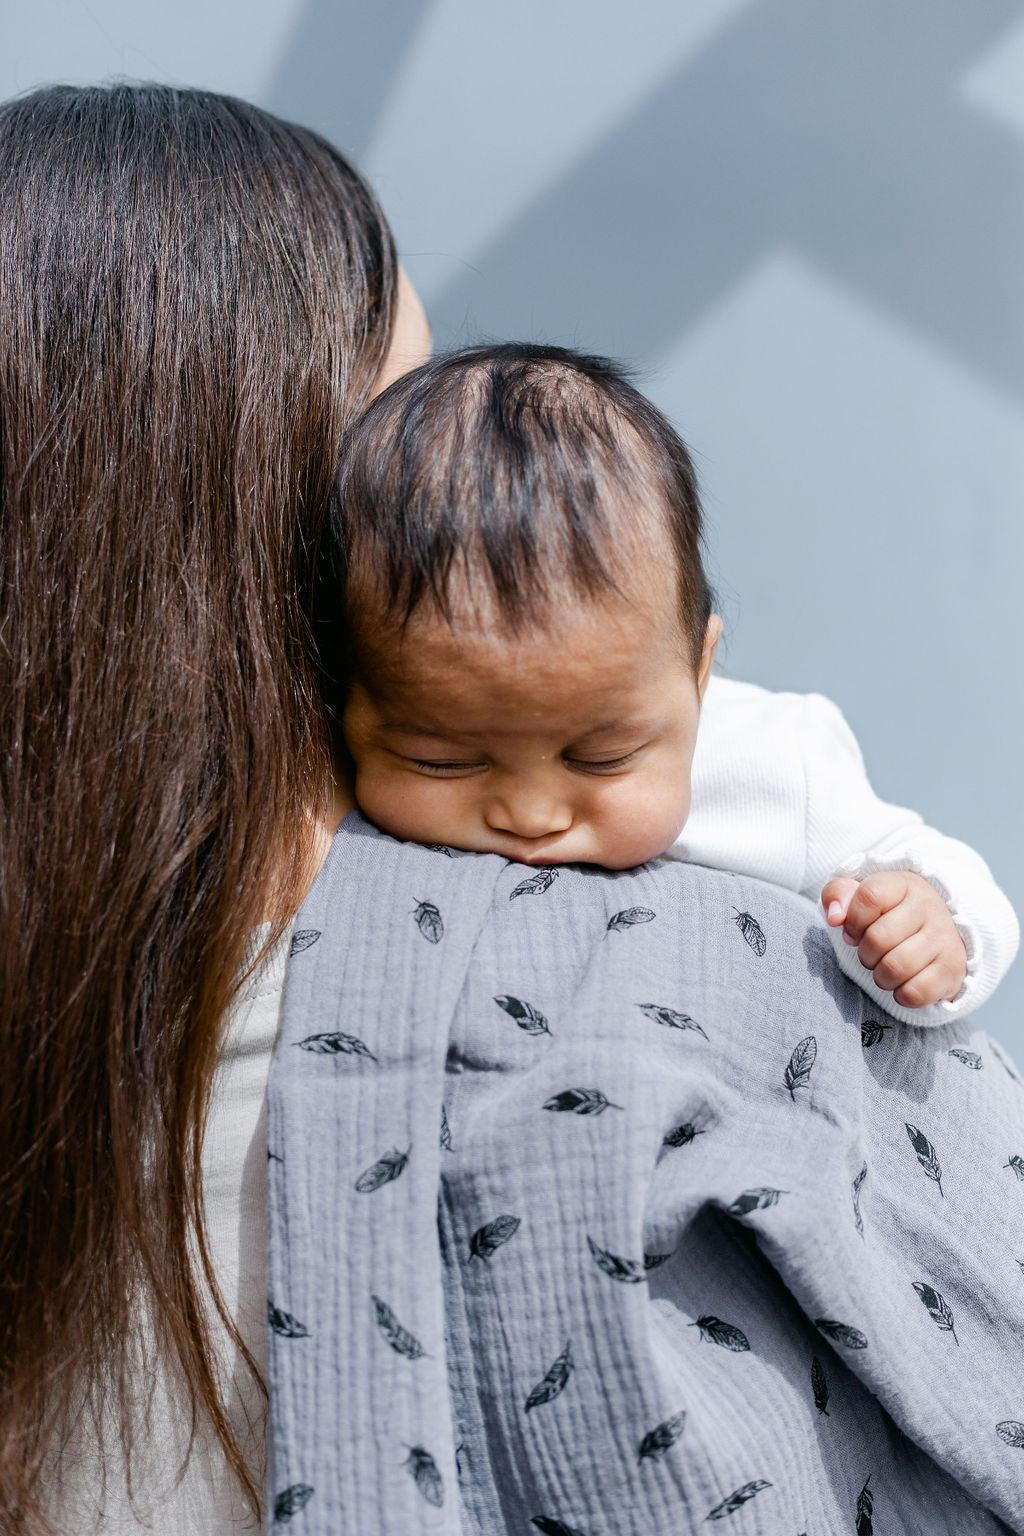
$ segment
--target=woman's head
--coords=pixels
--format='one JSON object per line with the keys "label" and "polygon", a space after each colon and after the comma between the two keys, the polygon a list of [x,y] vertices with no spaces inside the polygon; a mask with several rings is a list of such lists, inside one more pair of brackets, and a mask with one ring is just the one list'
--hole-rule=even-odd
{"label": "woman's head", "polygon": [[[307,633],[308,583],[342,431],[371,393],[388,352],[398,278],[391,236],[370,189],[343,157],[318,136],[240,101],[171,87],[118,85],[110,88],[50,88],[0,106],[0,860],[0,1138],[0,1289],[7,1299],[0,1328],[0,1508],[33,1508],[27,1490],[38,1455],[68,1409],[64,1383],[96,1383],[105,1350],[131,1324],[130,1296],[141,1287],[157,1298],[162,1333],[238,1468],[212,1378],[188,1260],[188,1227],[199,1219],[198,1149],[220,1023],[256,922],[282,915],[301,875],[295,827],[325,797],[329,763]],[[125,1352],[113,1346],[114,1383],[126,1389]]]}

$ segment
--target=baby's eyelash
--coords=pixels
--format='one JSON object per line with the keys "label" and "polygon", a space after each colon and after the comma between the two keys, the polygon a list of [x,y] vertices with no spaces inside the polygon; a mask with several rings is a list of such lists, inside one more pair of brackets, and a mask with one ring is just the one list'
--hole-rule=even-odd
{"label": "baby's eyelash", "polygon": [[477,763],[454,761],[439,762],[426,760],[411,759],[415,767],[437,777],[455,776],[469,772],[482,766]]}
{"label": "baby's eyelash", "polygon": [[627,765],[637,754],[636,750],[613,759],[605,760],[581,760],[567,757],[564,759],[569,766],[593,773],[609,772],[617,770]]}

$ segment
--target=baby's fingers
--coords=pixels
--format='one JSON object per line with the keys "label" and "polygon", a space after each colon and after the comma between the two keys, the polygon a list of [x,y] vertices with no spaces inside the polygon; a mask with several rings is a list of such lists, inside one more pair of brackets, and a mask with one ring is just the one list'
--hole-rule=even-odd
{"label": "baby's fingers", "polygon": [[959,992],[963,979],[962,975],[956,974],[954,968],[940,957],[895,990],[893,995],[896,1002],[907,1008],[918,1008],[940,1001],[952,999]]}
{"label": "baby's fingers", "polygon": [[[905,900],[908,890],[908,877],[906,871],[893,871],[874,874],[860,881],[849,905],[844,922],[844,934],[850,944],[859,944],[868,929]],[[905,937],[921,924],[919,920],[901,936]],[[890,944],[899,940],[890,939]]]}
{"label": "baby's fingers", "polygon": [[904,986],[911,986],[916,979],[939,959],[939,949],[934,939],[924,932],[920,932],[884,953],[876,962],[867,967],[872,970],[874,982],[883,990],[892,992]]}

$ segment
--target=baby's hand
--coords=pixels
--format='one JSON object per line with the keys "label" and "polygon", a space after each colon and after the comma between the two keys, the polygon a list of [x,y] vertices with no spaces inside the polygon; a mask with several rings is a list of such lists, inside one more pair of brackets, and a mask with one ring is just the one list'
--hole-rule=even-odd
{"label": "baby's hand", "polygon": [[967,975],[967,955],[964,943],[941,896],[922,876],[910,871],[877,872],[862,881],[840,876],[827,882],[820,897],[830,927],[842,926],[845,943],[857,947],[858,957],[881,989],[893,992],[896,1003],[911,1009],[956,997]]}

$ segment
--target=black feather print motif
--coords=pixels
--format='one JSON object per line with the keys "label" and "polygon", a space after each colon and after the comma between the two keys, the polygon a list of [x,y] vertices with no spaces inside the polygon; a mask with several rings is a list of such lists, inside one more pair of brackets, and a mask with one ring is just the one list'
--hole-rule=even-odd
{"label": "black feather print motif", "polygon": [[361,1039],[341,1032],[324,1032],[309,1036],[296,1043],[298,1047],[315,1054],[330,1055],[350,1055],[376,1062],[377,1059]]}
{"label": "black feather print motif", "polygon": [[571,1341],[567,1341],[564,1350],[556,1359],[540,1382],[533,1387],[525,1403],[524,1411],[528,1413],[534,1408],[551,1401],[563,1391],[568,1382],[574,1366],[571,1349]]}
{"label": "black feather print motif", "polygon": [[766,1187],[757,1187],[742,1192],[728,1208],[728,1214],[738,1217],[742,1217],[756,1210],[769,1208],[777,1204],[780,1197],[788,1191]]}
{"label": "black feather print motif", "polygon": [[268,1324],[272,1331],[284,1338],[293,1339],[309,1337],[309,1329],[291,1314],[273,1305],[268,1298],[267,1309],[267,1316]]}
{"label": "black feather print motif", "polygon": [[445,1107],[442,1103],[441,1111],[440,1144],[442,1149],[452,1152],[453,1148],[450,1128]]}
{"label": "black feather print motif", "polygon": [[817,1054],[817,1044],[815,1036],[811,1035],[801,1040],[794,1049],[784,1072],[784,1084],[795,1102],[795,1089],[799,1087],[809,1087],[811,1072],[815,1063]]}
{"label": "black feather print motif", "polygon": [[376,1323],[383,1337],[395,1352],[407,1359],[412,1360],[423,1358],[427,1353],[416,1337],[408,1330],[401,1325],[392,1309],[378,1296],[372,1294],[371,1299],[374,1309]]}
{"label": "black feather print motif", "polygon": [[632,1284],[644,1282],[646,1278],[644,1265],[633,1260],[621,1258],[602,1248],[588,1234],[587,1241],[591,1253],[599,1268],[609,1277],[622,1283]]}
{"label": "black feather print motif", "polygon": [[655,1460],[664,1456],[680,1436],[685,1426],[686,1416],[685,1409],[664,1421],[646,1434],[640,1442],[638,1453],[638,1460],[641,1464],[646,1460]]}
{"label": "black feather print motif", "polygon": [[1024,1449],[1024,1423],[1019,1421],[1008,1420],[998,1423],[995,1427],[996,1433],[1005,1444],[1016,1449]]}
{"label": "black feather print motif", "polygon": [[858,1496],[856,1504],[856,1536],[873,1536],[873,1495],[869,1488],[870,1474]]}
{"label": "black feather print motif", "polygon": [[701,1316],[694,1322],[686,1326],[699,1328],[701,1341],[709,1341],[733,1352],[742,1352],[749,1351],[750,1347],[747,1337],[739,1328],[724,1322],[713,1315],[706,1314]]}
{"label": "black feather print motif", "polygon": [[948,1055],[961,1063],[966,1067],[976,1071],[982,1069],[983,1063],[981,1056],[977,1053],[963,1048],[953,1047],[948,1051]]}
{"label": "black feather print motif", "polygon": [[310,948],[321,936],[321,930],[310,929],[294,931],[291,942],[288,956],[292,957]]}
{"label": "black feather print motif", "polygon": [[607,924],[607,932],[616,932],[624,930],[636,925],[649,923],[655,919],[656,913],[651,909],[641,906],[634,906],[618,912],[611,917]]}
{"label": "black feather print motif", "polygon": [[686,1122],[675,1127],[663,1138],[662,1145],[667,1147],[676,1148],[688,1145],[694,1141],[697,1136],[705,1133],[703,1129],[699,1129],[691,1122]]}
{"label": "black feather print motif", "polygon": [[470,1258],[489,1259],[495,1252],[512,1238],[521,1224],[521,1218],[510,1214],[503,1214],[478,1229],[472,1236],[470,1246]]}
{"label": "black feather print motif", "polygon": [[913,1288],[934,1322],[941,1329],[951,1333],[955,1343],[960,1346],[955,1330],[953,1314],[943,1296],[924,1281],[912,1282]]}
{"label": "black feather print motif", "polygon": [[868,1347],[868,1341],[864,1334],[857,1329],[841,1322],[835,1320],[822,1318],[814,1320],[815,1326],[828,1337],[847,1348],[854,1349],[863,1349]]}
{"label": "black feather print motif", "polygon": [[499,995],[494,998],[495,1003],[514,1019],[518,1026],[528,1034],[551,1033],[547,1020],[543,1014],[529,1003],[510,995]]}
{"label": "black feather print motif", "polygon": [[697,1032],[704,1038],[708,1038],[702,1026],[686,1014],[661,1005],[650,1003],[641,1003],[636,1005],[648,1018],[662,1026],[682,1030],[689,1030]]}
{"label": "black feather print motif", "polygon": [[944,1195],[941,1180],[941,1168],[938,1162],[934,1148],[926,1136],[916,1127],[906,1121],[905,1127],[919,1163],[928,1178],[937,1184],[940,1195]]}
{"label": "black feather print motif", "polygon": [[1024,1181],[1024,1157],[1018,1154],[1011,1154],[1008,1160],[1002,1167],[1012,1169],[1018,1181]]}
{"label": "black feather print motif", "polygon": [[670,1260],[674,1255],[675,1250],[662,1253],[645,1253],[643,1261],[644,1271],[649,1272],[657,1268]]}
{"label": "black feather print motif", "polygon": [[861,1169],[852,1182],[852,1198],[855,1222],[858,1233],[863,1239],[864,1235],[864,1226],[860,1208],[860,1198],[861,1190],[868,1172],[867,1164],[865,1162]]}
{"label": "black feather print motif", "polygon": [[412,1146],[404,1152],[393,1149],[367,1168],[355,1182],[354,1189],[361,1193],[369,1193],[398,1178],[407,1165]]}
{"label": "black feather print motif", "polygon": [[763,1490],[773,1486],[769,1481],[759,1479],[747,1483],[735,1491],[708,1513],[707,1520],[719,1520],[733,1514],[743,1505]]}
{"label": "black feather print motif", "polygon": [[830,1394],[824,1370],[819,1358],[815,1355],[812,1359],[811,1372],[811,1381],[815,1407],[821,1415],[828,1416],[828,1403]]}
{"label": "black feather print motif", "polygon": [[530,1523],[544,1536],[585,1536],[584,1532],[557,1519],[545,1516],[533,1516]]}
{"label": "black feather print motif", "polygon": [[278,1154],[268,1149],[267,1156],[268,1162],[276,1162],[283,1165],[284,1159]]}
{"label": "black feather print motif", "polygon": [[429,942],[436,945],[440,942],[444,934],[444,924],[439,910],[436,905],[428,901],[417,901],[413,915],[420,933]]}
{"label": "black feather print motif", "polygon": [[454,854],[451,848],[446,845],[425,845],[429,850],[450,858],[454,858]]}
{"label": "black feather print motif", "polygon": [[583,1116],[599,1115],[609,1108],[622,1110],[623,1106],[609,1101],[602,1092],[596,1089],[573,1088],[565,1090],[548,1099],[542,1106],[545,1111],[568,1112]]}
{"label": "black feather print motif", "polygon": [[877,1020],[869,1020],[861,1022],[861,1042],[863,1048],[870,1048],[882,1040],[884,1033],[892,1027]]}
{"label": "black feather print motif", "polygon": [[290,1486],[276,1496],[274,1506],[274,1522],[286,1524],[291,1518],[305,1507],[315,1491],[312,1486],[299,1483]]}
{"label": "black feather print motif", "polygon": [[536,873],[520,882],[510,894],[509,901],[514,900],[525,895],[542,895],[547,891],[558,877],[559,869],[552,867],[541,867]]}
{"label": "black feather print motif", "polygon": [[748,912],[734,908],[735,916],[733,920],[750,948],[760,959],[766,954],[767,940],[763,930],[757,920]]}
{"label": "black feather print motif", "polygon": [[421,1446],[409,1447],[409,1456],[403,1464],[409,1472],[417,1488],[426,1501],[435,1507],[440,1508],[444,1501],[443,1479],[434,1458]]}

